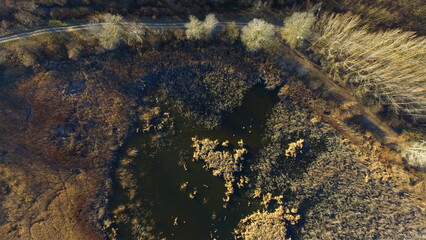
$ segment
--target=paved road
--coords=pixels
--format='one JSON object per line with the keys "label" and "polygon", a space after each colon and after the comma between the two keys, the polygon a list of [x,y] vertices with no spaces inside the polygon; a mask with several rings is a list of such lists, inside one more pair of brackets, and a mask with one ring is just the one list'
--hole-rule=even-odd
{"label": "paved road", "polygon": [[[92,27],[102,25],[102,23],[91,23],[89,24],[84,24],[71,26],[67,26],[53,27],[26,32],[13,34],[1,37],[0,38],[0,43],[4,43],[21,39],[29,37],[48,33],[67,32],[86,30]],[[121,23],[124,27],[127,25],[134,24],[134,23],[143,25],[149,28],[164,28],[168,29],[179,28],[183,28],[185,23],[184,22],[164,23],[150,23],[130,22]],[[219,26],[224,26],[230,22],[219,22]],[[248,24],[243,22],[239,22],[236,24],[242,26]]]}

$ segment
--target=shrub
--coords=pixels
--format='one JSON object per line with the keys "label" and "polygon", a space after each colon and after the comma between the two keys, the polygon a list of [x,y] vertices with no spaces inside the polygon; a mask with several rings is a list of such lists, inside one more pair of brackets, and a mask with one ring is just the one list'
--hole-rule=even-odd
{"label": "shrub", "polygon": [[50,13],[50,16],[55,19],[61,19],[69,17],[70,13],[71,12],[69,8],[53,8]]}
{"label": "shrub", "polygon": [[218,21],[214,14],[208,14],[203,24],[204,25],[205,33],[206,37],[211,37],[212,34],[218,23]]}
{"label": "shrub", "polygon": [[41,24],[42,20],[41,18],[29,12],[25,11],[19,11],[15,13],[14,12],[13,16],[17,21],[24,25],[34,26],[39,25]]}
{"label": "shrub", "polygon": [[124,19],[119,15],[105,14],[101,19],[96,20],[97,22],[101,22],[101,26],[95,26],[89,29],[98,39],[101,46],[106,49],[111,50],[116,48],[121,40],[124,31],[120,23]]}
{"label": "shrub", "polygon": [[418,141],[420,142],[416,142],[408,143],[406,147],[402,149],[402,156],[407,160],[410,165],[424,169],[426,169],[426,141]]}
{"label": "shrub", "polygon": [[68,44],[67,44],[66,48],[67,50],[68,58],[74,60],[78,60],[82,55],[83,50],[84,50],[83,46],[77,42],[72,42]]}
{"label": "shrub", "polygon": [[151,47],[158,48],[162,46],[167,43],[172,41],[174,36],[173,33],[170,32],[165,29],[157,28],[155,29],[151,29],[148,31],[147,32],[144,39]]}
{"label": "shrub", "polygon": [[42,5],[49,6],[57,5],[64,6],[66,3],[67,5],[68,0],[38,0],[37,2]]}
{"label": "shrub", "polygon": [[287,17],[284,21],[284,26],[281,31],[282,38],[289,44],[291,48],[296,48],[299,42],[298,37],[309,38],[311,34],[311,29],[316,19],[313,12],[294,12],[291,16]]}
{"label": "shrub", "polygon": [[24,66],[28,67],[33,66],[40,63],[44,58],[45,57],[43,53],[43,44],[39,41],[32,39],[23,39],[21,40],[16,42],[8,46],[8,50],[10,50],[11,55],[7,57],[12,59],[18,63],[23,65]]}
{"label": "shrub", "polygon": [[261,19],[257,19],[255,18],[244,27],[243,26],[241,37],[242,42],[244,43],[249,51],[257,51],[261,49],[269,47],[273,42],[275,34],[275,29],[274,25],[270,24],[265,21]]}
{"label": "shrub", "polygon": [[216,27],[218,23],[218,21],[215,16],[214,14],[209,14],[208,16],[207,14],[205,21],[201,21],[194,16],[189,16],[190,22],[186,24],[185,25],[186,30],[185,32],[188,39],[200,40],[204,39],[208,39],[212,37],[213,33],[213,31]]}
{"label": "shrub", "polygon": [[135,23],[130,23],[126,32],[126,41],[128,45],[133,46],[135,45],[143,42],[145,34],[146,34],[146,27],[142,24]]}
{"label": "shrub", "polygon": [[222,40],[227,42],[234,43],[240,36],[240,30],[236,23],[234,22],[230,22],[232,23],[228,23],[222,30],[221,38]]}

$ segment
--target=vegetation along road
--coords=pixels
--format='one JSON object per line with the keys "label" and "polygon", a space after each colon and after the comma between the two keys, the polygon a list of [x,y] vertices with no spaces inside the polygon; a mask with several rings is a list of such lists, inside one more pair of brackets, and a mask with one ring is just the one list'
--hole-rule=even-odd
{"label": "vegetation along road", "polygon": [[[26,32],[13,34],[5,36],[0,37],[0,43],[4,43],[21,39],[34,36],[40,35],[48,33],[67,32],[77,31],[90,29],[91,27],[98,26],[102,25],[104,23],[88,23],[90,24],[85,24],[69,26],[52,27]],[[130,22],[121,23],[124,27],[131,24],[140,24],[148,28],[172,29],[175,28],[184,28],[185,22],[158,23],[152,23]],[[224,26],[230,22],[220,22],[219,25]],[[244,25],[248,23],[238,22],[237,25]]]}
{"label": "vegetation along road", "polygon": [[[340,86],[330,79],[321,71],[319,66],[308,59],[305,55],[298,51],[286,46],[285,45],[283,51],[292,56],[296,61],[310,69],[311,73],[319,78],[328,89],[333,89],[334,92],[342,98],[348,101],[356,103],[356,107],[369,121],[373,125],[382,132],[383,136],[381,136],[383,142],[393,142],[398,141],[398,134],[379,119],[377,115],[371,112],[352,96],[349,91]],[[1,37],[0,38],[0,43],[5,43],[34,36],[50,33],[79,31],[82,30],[87,30],[93,27],[102,25],[106,23],[88,23],[90,24],[85,24],[70,26],[64,26],[47,28],[26,32],[13,34]],[[127,22],[120,23],[125,27],[131,24],[140,24],[148,28],[170,29],[177,28],[185,28],[185,22],[155,23]],[[224,26],[230,22],[219,22],[218,26]],[[246,22],[237,22],[237,25],[242,26],[246,25]]]}

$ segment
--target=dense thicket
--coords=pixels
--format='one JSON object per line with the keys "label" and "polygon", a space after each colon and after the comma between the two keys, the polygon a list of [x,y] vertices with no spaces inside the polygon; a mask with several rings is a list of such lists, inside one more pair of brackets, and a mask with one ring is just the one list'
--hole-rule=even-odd
{"label": "dense thicket", "polygon": [[367,26],[362,24],[360,17],[349,14],[331,14],[322,16],[315,28],[316,36],[313,48],[316,52],[322,55],[324,59],[324,66],[337,82],[354,85],[363,92],[372,93],[380,101],[392,107],[396,110],[417,119],[426,119],[426,37],[417,37],[414,32],[405,32],[399,29],[375,32],[370,32]]}
{"label": "dense thicket", "polygon": [[[391,180],[384,180],[386,175],[376,169],[378,164],[370,160],[366,163],[360,162],[358,153],[344,142],[338,132],[328,124],[315,120],[320,117],[307,109],[290,94],[290,100],[286,95],[274,108],[267,122],[265,134],[262,140],[264,144],[261,150],[256,163],[252,166],[257,175],[253,180],[256,188],[279,195],[283,195],[288,202],[285,205],[299,209],[303,222],[292,229],[293,237],[300,239],[381,239],[420,238],[426,229],[424,225],[425,217],[412,201],[412,197],[408,194],[395,192],[396,187]],[[300,157],[285,157],[285,151],[289,143],[301,138],[305,139],[306,144]],[[299,86],[290,88],[289,92],[303,91],[300,96],[309,96],[309,92]]]}
{"label": "dense thicket", "polygon": [[208,8],[217,8],[248,7],[261,8],[284,7],[292,7],[297,4],[310,5],[315,1],[303,0],[305,1],[287,0],[124,0],[120,1],[100,0],[32,0],[28,1],[24,0],[1,0],[0,13],[2,15],[11,11],[17,11],[19,10],[31,12],[36,12],[37,7],[71,7],[69,8],[78,7],[90,6],[91,8],[108,10],[113,9],[127,9],[127,11],[134,11],[141,10],[140,7],[157,7],[155,11],[162,10],[159,8],[168,8],[175,12],[181,13],[186,12],[194,12],[194,10]]}
{"label": "dense thicket", "polygon": [[422,35],[426,35],[426,4],[424,0],[397,0],[399,1],[389,0],[374,1],[366,0],[342,0],[335,2],[338,3],[334,6],[334,10],[341,11],[350,11],[361,16],[378,29],[389,28],[402,28],[405,30],[412,30],[417,32]]}

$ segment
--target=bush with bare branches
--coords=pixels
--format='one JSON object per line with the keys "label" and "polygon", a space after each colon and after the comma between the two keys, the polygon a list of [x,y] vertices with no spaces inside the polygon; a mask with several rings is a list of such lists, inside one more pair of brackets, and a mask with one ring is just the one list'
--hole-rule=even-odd
{"label": "bush with bare branches", "polygon": [[201,21],[194,16],[192,15],[189,17],[190,21],[189,23],[185,24],[186,31],[185,32],[188,39],[192,39],[196,40],[207,39],[211,38],[213,34],[213,30],[217,27],[218,21],[214,14],[208,14],[205,20]]}
{"label": "bush with bare branches", "polygon": [[143,42],[147,31],[146,26],[143,24],[134,22],[129,24],[128,25],[126,31],[126,43],[131,46],[134,46]]}
{"label": "bush with bare branches", "polygon": [[237,25],[235,21],[230,23],[229,23],[222,29],[221,38],[222,40],[231,43],[235,43],[233,42],[237,41],[240,36],[240,29]]}
{"label": "bush with bare branches", "polygon": [[362,23],[359,16],[348,14],[329,14],[322,16],[315,28],[317,30],[313,48],[316,52],[321,54],[324,59],[325,67],[334,80],[355,86],[364,93],[371,93],[384,104],[392,106],[395,110],[418,119],[426,119],[426,37],[417,37],[414,32],[405,32],[399,29],[383,31],[373,33],[368,31],[368,26]]}
{"label": "bush with bare branches", "polygon": [[95,25],[88,30],[99,39],[99,42],[102,47],[108,50],[111,50],[116,48],[120,42],[124,32],[123,27],[119,24],[123,19],[123,17],[119,15],[104,14],[101,19],[96,20],[96,22],[100,22],[100,25]]}
{"label": "bush with bare branches", "polygon": [[311,34],[311,29],[316,19],[314,13],[310,11],[311,12],[295,12],[284,20],[284,26],[281,31],[282,38],[293,48],[297,47],[299,43],[298,37],[309,38]]}
{"label": "bush with bare branches", "polygon": [[275,34],[275,26],[269,23],[262,19],[256,19],[256,18],[251,21],[244,27],[242,29],[241,40],[246,46],[249,51],[257,51],[264,48],[271,46],[274,40]]}

